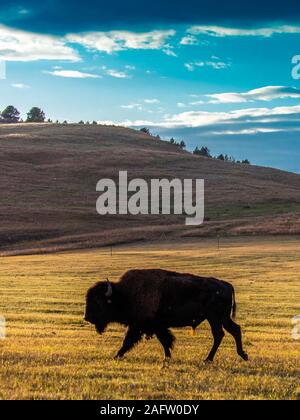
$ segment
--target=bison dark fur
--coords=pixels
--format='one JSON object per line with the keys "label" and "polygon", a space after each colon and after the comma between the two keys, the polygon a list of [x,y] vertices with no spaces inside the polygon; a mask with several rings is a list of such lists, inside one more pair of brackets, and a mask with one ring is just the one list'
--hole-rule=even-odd
{"label": "bison dark fur", "polygon": [[241,329],[232,319],[236,309],[234,288],[231,284],[214,278],[208,278],[168,271],[156,270],[132,270],[125,273],[117,283],[105,282],[99,282],[88,290],[86,298],[86,307],[85,320],[94,325],[99,333],[103,333],[109,323],[119,323],[129,328],[123,344],[116,356],[118,358],[122,357],[139,342],[144,334],[148,337],[155,335],[163,346],[166,358],[170,358],[175,339],[169,329],[189,326],[194,329],[204,321],[208,319],[214,339],[214,344],[206,360],[212,362],[224,336],[224,329],[234,337],[237,348],[237,354],[247,361],[249,356],[243,351]]}

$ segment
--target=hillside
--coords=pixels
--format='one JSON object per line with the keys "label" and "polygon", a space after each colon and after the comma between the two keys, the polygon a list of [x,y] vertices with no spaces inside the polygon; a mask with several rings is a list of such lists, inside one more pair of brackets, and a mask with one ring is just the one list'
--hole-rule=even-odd
{"label": "hillside", "polygon": [[[0,186],[1,190],[0,213],[1,218],[0,233],[0,252],[4,255],[8,253],[52,251],[100,246],[142,240],[158,240],[163,233],[170,238],[249,234],[300,234],[300,175],[293,174],[273,169],[231,163],[194,156],[167,143],[130,129],[117,127],[76,125],[20,124],[20,125],[0,125],[0,163],[1,167]],[[119,170],[127,170],[130,178],[142,177],[147,180],[151,178],[205,178],[206,223],[199,227],[184,227],[184,216],[99,216],[94,209],[97,197],[96,184],[100,178],[117,178]]]}

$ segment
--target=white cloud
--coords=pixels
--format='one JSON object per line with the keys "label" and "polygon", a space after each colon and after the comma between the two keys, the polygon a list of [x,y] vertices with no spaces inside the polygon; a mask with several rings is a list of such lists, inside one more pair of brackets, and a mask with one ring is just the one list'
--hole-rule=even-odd
{"label": "white cloud", "polygon": [[221,69],[225,69],[230,67],[231,65],[232,64],[220,61],[208,61],[203,63],[205,64],[203,65],[211,67],[217,70]]}
{"label": "white cloud", "polygon": [[144,99],[144,103],[149,104],[158,104],[161,102],[157,99],[155,98],[153,99]]}
{"label": "white cloud", "polygon": [[26,89],[30,87],[31,86],[21,83],[12,83],[11,86],[18,89]]}
{"label": "white cloud", "polygon": [[253,28],[247,28],[249,29],[241,28],[234,28],[218,26],[210,26],[200,25],[198,26],[193,26],[188,29],[188,33],[195,35],[201,34],[206,35],[217,37],[236,36],[251,36],[270,37],[275,34],[300,34],[300,26],[296,26],[284,25],[271,27]]}
{"label": "white cloud", "polygon": [[[278,124],[290,121],[299,127],[300,119],[300,105],[298,106],[267,108],[253,108],[234,110],[227,112],[190,111],[180,113],[173,115],[165,115],[163,120],[159,122],[144,121],[141,125],[139,120],[135,121],[123,121],[117,125],[134,126],[146,125],[150,127],[173,128],[184,128],[215,127],[219,124],[229,126],[234,125],[235,129],[229,128],[226,130],[236,130],[237,125],[247,125],[247,130],[252,130],[256,129],[263,130],[284,130],[284,127],[279,127]],[[293,130],[290,126],[286,130]],[[274,123],[276,127],[269,126]],[[249,124],[253,126],[248,127]]]}
{"label": "white cloud", "polygon": [[136,109],[140,111],[144,110],[143,109],[142,105],[139,103],[133,103],[131,104],[125,105],[121,105],[121,108],[126,109],[127,109],[131,110]]}
{"label": "white cloud", "polygon": [[111,126],[112,125],[126,127],[132,127],[149,126],[153,125],[153,122],[146,120],[134,120],[136,121],[127,120],[120,122],[119,123],[111,120],[100,120],[96,122],[101,125],[107,125]]}
{"label": "white cloud", "polygon": [[192,70],[193,72],[195,68],[193,63],[185,63],[184,65],[187,69],[188,70],[192,72]]}
{"label": "white cloud", "polygon": [[[133,110],[131,109],[136,109],[140,111],[144,110],[143,105],[140,103],[130,103],[132,104],[125,105],[121,105],[121,108],[126,109]],[[158,99],[154,98],[152,99],[145,99],[142,101],[144,104],[151,105],[159,104],[160,102]]]}
{"label": "white cloud", "polygon": [[110,54],[117,51],[121,51],[130,49],[137,50],[141,49],[148,50],[156,50],[163,49],[166,45],[166,41],[177,33],[173,30],[155,30],[155,31],[140,33],[136,32],[124,31],[96,32],[89,32],[78,34],[70,34],[65,37],[69,42],[82,45],[88,49],[94,51],[102,51]]}
{"label": "white cloud", "polygon": [[177,105],[178,108],[185,108],[186,106],[186,104],[181,102],[178,102]]}
{"label": "white cloud", "polygon": [[250,102],[258,100],[265,101],[269,101],[274,99],[293,98],[300,98],[300,90],[296,88],[292,87],[278,86],[268,86],[256,89],[255,89],[242,93],[237,93],[233,92],[216,94],[204,95],[211,99],[209,103],[241,103]]}
{"label": "white cloud", "polygon": [[86,73],[74,70],[55,70],[53,71],[44,71],[45,74],[49,74],[53,76],[61,77],[66,78],[72,78],[83,79],[90,78],[97,79],[102,77],[99,75],[88,73]]}
{"label": "white cloud", "polygon": [[[218,112],[194,111],[186,112],[168,117],[162,124],[163,126],[172,127],[193,127],[206,126],[225,122],[230,123],[240,119],[243,121],[251,121],[251,119],[258,119],[262,122],[274,121],[274,117],[279,117],[279,121],[284,116],[298,114],[300,113],[300,106],[295,106],[293,107],[260,108],[251,108],[238,110],[234,110],[229,112]],[[266,120],[267,117],[272,118]]]}
{"label": "white cloud", "polygon": [[177,57],[177,55],[174,50],[173,50],[170,48],[166,48],[162,50],[166,55],[173,57]]}
{"label": "white cloud", "polygon": [[199,137],[211,138],[214,136],[234,136],[238,135],[242,138],[247,135],[267,135],[273,133],[289,133],[300,133],[300,104],[299,106],[268,108],[251,108],[234,110],[227,112],[187,111],[172,115],[168,114],[164,114],[159,121],[141,120],[126,120],[118,123],[108,122],[107,123],[136,128],[146,126],[154,130],[159,130],[165,134],[169,132],[172,137],[178,129],[178,135],[196,136]]}
{"label": "white cloud", "polygon": [[56,36],[38,34],[9,28],[3,25],[0,25],[0,59],[7,61],[23,61],[23,62],[39,60],[56,60],[79,61],[80,59],[78,54],[74,49],[69,46],[67,46],[64,39]]}
{"label": "white cloud", "polygon": [[210,67],[216,70],[226,69],[227,68],[231,67],[231,63],[227,63],[223,61],[222,61],[216,57],[212,57],[212,60],[204,61],[198,61],[187,63],[184,64],[188,71],[192,72],[197,68]]}
{"label": "white cloud", "polygon": [[270,128],[254,127],[256,128],[242,129],[225,130],[211,131],[210,134],[213,135],[217,136],[222,135],[247,135],[265,133],[269,133],[282,132],[286,131],[284,129],[276,128]]}
{"label": "white cloud", "polygon": [[180,44],[181,45],[198,45],[199,41],[198,40],[195,36],[191,35],[186,35],[188,36],[185,36],[181,39]]}
{"label": "white cloud", "polygon": [[116,69],[112,69],[102,68],[105,70],[105,74],[111,77],[117,78],[119,79],[123,79],[131,77],[126,73],[122,71],[114,70]]}

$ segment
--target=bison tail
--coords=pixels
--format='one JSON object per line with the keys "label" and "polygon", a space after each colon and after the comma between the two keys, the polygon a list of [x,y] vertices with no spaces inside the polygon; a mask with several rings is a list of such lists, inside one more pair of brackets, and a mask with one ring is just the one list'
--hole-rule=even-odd
{"label": "bison tail", "polygon": [[233,287],[232,288],[232,318],[234,319],[236,318],[237,308],[235,293],[235,291]]}

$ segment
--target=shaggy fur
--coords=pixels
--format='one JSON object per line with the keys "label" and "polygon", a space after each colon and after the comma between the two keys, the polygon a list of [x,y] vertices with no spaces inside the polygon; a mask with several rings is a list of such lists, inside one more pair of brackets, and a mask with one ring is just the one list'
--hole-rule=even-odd
{"label": "shaggy fur", "polygon": [[224,336],[223,327],[235,338],[238,354],[245,360],[249,359],[243,348],[240,327],[232,321],[231,316],[235,314],[236,308],[234,288],[229,283],[213,278],[209,278],[163,270],[132,270],[125,273],[117,283],[100,282],[88,290],[86,301],[86,314],[85,319],[95,325],[98,332],[102,333],[110,322],[116,322],[127,326],[128,330],[123,344],[116,357],[121,357],[138,343],[145,334],[148,338],[155,335],[163,346],[166,357],[171,357],[171,352],[175,339],[169,329],[189,326],[195,329],[206,319],[210,323],[214,340],[213,347],[206,361],[212,361]]}

